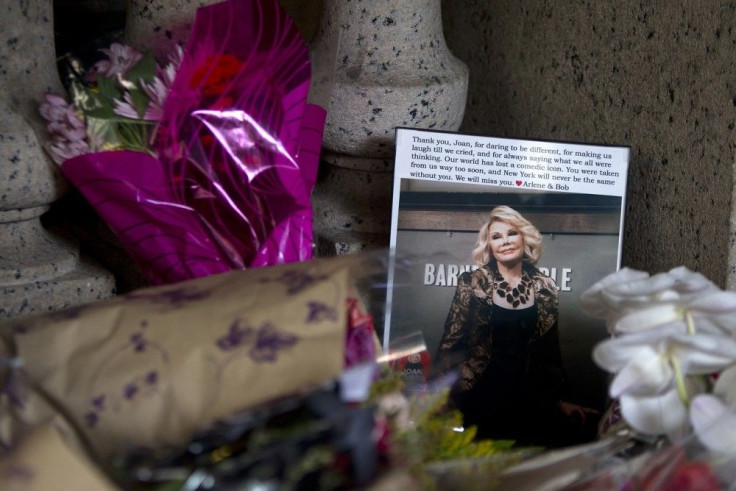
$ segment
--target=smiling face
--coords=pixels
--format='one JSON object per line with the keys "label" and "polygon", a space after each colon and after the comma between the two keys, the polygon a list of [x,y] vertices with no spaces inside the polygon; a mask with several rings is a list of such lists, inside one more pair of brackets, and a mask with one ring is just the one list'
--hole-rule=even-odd
{"label": "smiling face", "polygon": [[522,261],[524,254],[524,241],[523,234],[515,227],[508,223],[500,221],[494,221],[490,226],[488,232],[488,240],[491,252],[494,258],[500,263],[507,265],[514,265]]}

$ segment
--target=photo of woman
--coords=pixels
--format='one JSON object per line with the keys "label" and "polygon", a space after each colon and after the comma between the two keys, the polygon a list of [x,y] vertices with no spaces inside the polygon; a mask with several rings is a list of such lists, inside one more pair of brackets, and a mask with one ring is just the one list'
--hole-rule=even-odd
{"label": "photo of woman", "polygon": [[560,349],[558,322],[559,305],[558,288],[554,281],[535,267],[542,251],[542,237],[538,229],[518,212],[507,206],[496,206],[480,229],[472,255],[479,269],[460,274],[434,362],[434,369],[441,372],[457,369],[459,377],[451,392],[451,401],[464,414],[464,424],[478,426],[478,437],[515,440],[517,444],[555,447],[591,440],[599,413],[595,410],[565,401],[566,381]]}

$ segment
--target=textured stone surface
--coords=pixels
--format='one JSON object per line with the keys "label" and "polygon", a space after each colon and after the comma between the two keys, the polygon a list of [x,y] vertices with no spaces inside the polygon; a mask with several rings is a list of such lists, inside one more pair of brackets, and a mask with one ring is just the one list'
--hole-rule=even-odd
{"label": "textured stone surface", "polygon": [[219,2],[218,0],[128,0],[126,21],[124,37],[125,42],[139,49],[149,49],[159,62],[163,63],[174,50],[177,45],[185,46],[194,21],[194,14],[197,8]]}
{"label": "textured stone surface", "polygon": [[619,2],[566,2],[455,0],[444,4],[445,35],[451,50],[469,65],[471,73],[467,107],[462,130],[500,136],[567,140],[626,145],[632,148],[626,209],[624,265],[656,272],[682,264],[705,274],[721,285],[736,285],[736,250],[734,246],[732,201],[736,112],[736,80],[733,65],[736,55],[736,2],[697,2],[658,4],[626,0]]}
{"label": "textured stone surface", "polygon": [[[312,44],[312,52],[316,70],[320,72],[325,63],[334,63],[334,75],[324,82],[331,90],[322,156],[327,168],[315,191],[314,200],[316,233],[321,237],[336,242],[341,250],[352,251],[380,245],[388,245],[395,129],[400,126],[446,130],[456,130],[462,121],[467,87],[467,67],[448,50],[443,36],[440,0],[397,2],[389,0],[325,0],[320,24]],[[337,42],[337,55],[329,54]],[[319,78],[315,89],[321,89]]]}
{"label": "textured stone surface", "polygon": [[[46,133],[37,109],[44,92],[63,93],[56,69],[54,49],[51,0],[12,1],[4,2],[0,26],[5,40],[0,45],[0,319],[69,306],[89,299],[109,297],[114,291],[114,279],[101,268],[79,263],[76,244],[51,233],[41,225],[40,217],[63,192],[66,186],[58,170],[45,155],[42,148]],[[93,290],[91,295],[77,293],[80,281]]]}
{"label": "textured stone surface", "polygon": [[9,319],[16,319],[63,309],[103,299],[108,298],[114,293],[114,284],[108,271],[82,258],[74,264],[74,268],[65,274],[47,277],[33,281],[16,284],[0,284],[0,323]]}

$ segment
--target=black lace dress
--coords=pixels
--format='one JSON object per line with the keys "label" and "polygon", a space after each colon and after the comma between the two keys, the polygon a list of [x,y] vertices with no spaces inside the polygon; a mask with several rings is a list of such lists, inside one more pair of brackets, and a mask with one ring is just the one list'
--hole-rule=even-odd
{"label": "black lace dress", "polygon": [[533,334],[537,320],[537,306],[515,310],[494,305],[486,307],[492,309],[493,326],[482,326],[481,329],[492,329],[489,362],[473,388],[464,394],[461,403],[466,423],[478,426],[478,436],[485,438],[521,440],[530,428],[530,419],[535,417],[535,407],[539,401],[535,401],[529,366],[529,342]]}

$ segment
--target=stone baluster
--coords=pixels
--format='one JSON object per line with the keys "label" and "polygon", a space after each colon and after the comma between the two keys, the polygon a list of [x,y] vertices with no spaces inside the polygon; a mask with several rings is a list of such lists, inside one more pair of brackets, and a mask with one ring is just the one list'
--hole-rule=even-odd
{"label": "stone baluster", "polygon": [[42,225],[40,218],[66,189],[65,181],[43,150],[46,133],[37,109],[44,92],[63,93],[56,67],[52,8],[52,0],[8,0],[4,5],[0,23],[3,41],[0,45],[0,321],[63,308],[110,296],[114,291],[114,279],[109,272],[80,258],[78,246],[74,241],[51,232]]}
{"label": "stone baluster", "polygon": [[222,0],[128,0],[124,39],[126,43],[138,49],[148,49],[160,63],[165,63],[177,45],[185,47],[194,22],[195,13],[197,8],[218,2]]}
{"label": "stone baluster", "polygon": [[[314,195],[315,227],[321,242],[341,253],[388,245],[392,185],[395,130],[397,126],[452,131],[459,129],[464,114],[468,82],[468,70],[465,64],[453,56],[446,45],[442,29],[441,0],[418,0],[410,2],[398,2],[390,0],[325,0],[320,24],[312,44],[312,56],[317,69],[324,72],[324,63],[335,62],[333,77],[315,81],[330,86],[332,95],[329,105],[322,157],[326,164]],[[337,56],[325,55],[336,50]]]}

